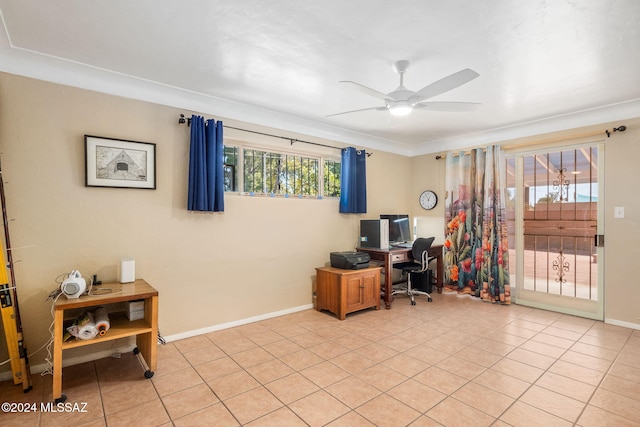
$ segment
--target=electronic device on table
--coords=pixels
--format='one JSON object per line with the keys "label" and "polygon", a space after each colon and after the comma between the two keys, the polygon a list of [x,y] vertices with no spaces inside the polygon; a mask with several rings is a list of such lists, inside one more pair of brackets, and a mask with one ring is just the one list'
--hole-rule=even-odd
{"label": "electronic device on table", "polygon": [[61,292],[69,299],[76,299],[80,297],[86,290],[86,282],[78,270],[72,270],[66,279],[64,279],[60,287]]}
{"label": "electronic device on table", "polygon": [[388,220],[388,226],[389,246],[394,247],[411,248],[412,246],[411,228],[409,222],[409,215],[405,214],[381,214],[379,218]]}

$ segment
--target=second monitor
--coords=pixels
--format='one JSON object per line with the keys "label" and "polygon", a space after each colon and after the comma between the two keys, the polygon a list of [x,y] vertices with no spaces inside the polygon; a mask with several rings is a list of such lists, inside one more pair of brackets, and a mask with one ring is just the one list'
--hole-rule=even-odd
{"label": "second monitor", "polygon": [[388,219],[389,229],[388,235],[389,237],[389,243],[391,246],[406,243],[412,243],[410,224],[409,223],[409,216],[405,214],[381,214],[379,219]]}

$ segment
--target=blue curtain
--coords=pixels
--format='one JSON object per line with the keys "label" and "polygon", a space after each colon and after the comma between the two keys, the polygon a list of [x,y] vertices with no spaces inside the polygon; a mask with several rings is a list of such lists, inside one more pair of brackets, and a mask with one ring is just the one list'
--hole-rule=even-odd
{"label": "blue curtain", "polygon": [[188,211],[201,211],[224,212],[224,166],[223,123],[212,119],[205,121],[203,117],[193,115],[189,126],[191,130],[188,193]]}
{"label": "blue curtain", "polygon": [[366,183],[366,152],[363,150],[357,150],[351,146],[342,150],[341,165],[341,191],[339,213],[367,213]]}

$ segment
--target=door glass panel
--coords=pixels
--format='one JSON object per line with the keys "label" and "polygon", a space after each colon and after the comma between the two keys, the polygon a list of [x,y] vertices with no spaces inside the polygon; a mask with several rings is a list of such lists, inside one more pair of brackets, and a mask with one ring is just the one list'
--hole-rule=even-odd
{"label": "door glass panel", "polygon": [[535,154],[523,157],[523,179],[524,193],[522,198],[523,206],[524,261],[523,288],[534,292],[597,301],[597,263],[594,243],[597,221],[597,146]]}

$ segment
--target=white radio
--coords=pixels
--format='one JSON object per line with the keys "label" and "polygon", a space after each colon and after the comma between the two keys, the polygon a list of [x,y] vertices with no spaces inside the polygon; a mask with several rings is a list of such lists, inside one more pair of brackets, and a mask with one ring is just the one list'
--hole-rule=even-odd
{"label": "white radio", "polygon": [[69,273],[67,278],[63,280],[60,289],[63,294],[69,299],[76,299],[85,292],[86,288],[86,281],[81,275],[79,271],[74,270]]}

